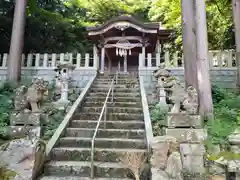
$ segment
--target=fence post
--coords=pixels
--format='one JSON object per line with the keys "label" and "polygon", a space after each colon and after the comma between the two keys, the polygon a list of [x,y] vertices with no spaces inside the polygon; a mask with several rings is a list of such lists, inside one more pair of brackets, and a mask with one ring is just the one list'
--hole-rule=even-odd
{"label": "fence post", "polygon": [[32,65],[33,54],[28,54],[27,59],[27,67],[31,67]]}
{"label": "fence post", "polygon": [[51,66],[54,67],[56,66],[56,54],[54,52],[52,55]]}
{"label": "fence post", "polygon": [[64,61],[65,55],[66,54],[62,53],[60,55],[60,63],[63,63]]}
{"label": "fence post", "polygon": [[164,56],[165,67],[167,68],[170,67],[170,59],[169,52],[167,51],[165,51]]}
{"label": "fence post", "polygon": [[142,68],[143,66],[143,61],[142,58],[143,56],[140,52],[139,54],[139,68]]}
{"label": "fence post", "polygon": [[21,65],[22,66],[24,66],[25,60],[25,56],[26,55],[22,54]]}
{"label": "fence post", "polygon": [[46,52],[44,55],[43,63],[43,67],[47,67],[48,63],[48,54]]}
{"label": "fence post", "polygon": [[77,59],[75,60],[77,60],[76,64],[76,68],[80,68],[81,64],[81,54],[79,53],[77,53]]}
{"label": "fence post", "polygon": [[213,66],[213,54],[210,50],[208,53],[209,65],[210,70]]}
{"label": "fence post", "polygon": [[147,55],[147,67],[152,67],[152,55],[153,54],[149,53]]}
{"label": "fence post", "polygon": [[7,67],[8,54],[6,52],[5,54],[4,52],[3,57],[2,67]]}
{"label": "fence post", "polygon": [[69,58],[69,63],[73,64],[73,54],[71,53],[68,54]]}
{"label": "fence post", "polygon": [[232,60],[233,55],[233,52],[232,51],[228,51],[227,62],[227,67],[232,67],[233,63],[233,58]]}
{"label": "fence post", "polygon": [[178,53],[176,51],[173,55],[173,67],[178,67]]}
{"label": "fence post", "polygon": [[86,53],[85,56],[85,67],[89,67],[89,59],[90,57],[88,53]]}
{"label": "fence post", "polygon": [[39,67],[40,61],[40,54],[38,54],[40,53],[36,54],[35,63],[35,67]]}
{"label": "fence post", "polygon": [[161,56],[160,58],[160,53],[156,53],[156,66],[159,67],[161,63],[160,60]]}

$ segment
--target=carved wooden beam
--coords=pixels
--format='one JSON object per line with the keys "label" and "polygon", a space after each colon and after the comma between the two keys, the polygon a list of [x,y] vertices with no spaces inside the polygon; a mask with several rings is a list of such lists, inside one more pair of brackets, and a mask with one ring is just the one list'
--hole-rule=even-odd
{"label": "carved wooden beam", "polygon": [[136,40],[140,42],[141,44],[143,42],[143,38],[139,36],[126,36],[124,37],[120,36],[118,37],[108,37],[104,39],[104,42],[107,43],[110,41],[117,41],[122,39],[131,40]]}

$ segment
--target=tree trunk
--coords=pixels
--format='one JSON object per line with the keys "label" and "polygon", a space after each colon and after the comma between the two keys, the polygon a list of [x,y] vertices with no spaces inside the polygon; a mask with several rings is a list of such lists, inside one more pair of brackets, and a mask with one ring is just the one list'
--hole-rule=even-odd
{"label": "tree trunk", "polygon": [[197,70],[198,88],[200,105],[199,110],[200,114],[204,116],[205,117],[212,118],[213,112],[213,106],[211,89],[211,85],[209,71],[208,49],[207,25],[206,18],[206,8],[205,1],[203,0],[195,0],[196,20],[196,28],[197,50]]}
{"label": "tree trunk", "polygon": [[12,32],[10,49],[8,63],[8,80],[12,82],[19,82],[21,77],[21,70],[22,54],[24,38],[25,20],[26,12],[27,0],[16,0],[15,3],[15,7],[13,23]]}
{"label": "tree trunk", "polygon": [[194,1],[192,0],[181,0],[182,18],[182,40],[183,44],[184,64],[184,70],[185,84],[185,88],[192,86],[196,88],[197,89],[198,88],[197,81],[196,62],[196,47],[195,20]]}
{"label": "tree trunk", "polygon": [[235,35],[236,52],[237,53],[236,56],[237,74],[237,85],[239,89],[240,87],[240,20],[239,22],[240,14],[240,0],[232,0],[233,17],[234,19]]}

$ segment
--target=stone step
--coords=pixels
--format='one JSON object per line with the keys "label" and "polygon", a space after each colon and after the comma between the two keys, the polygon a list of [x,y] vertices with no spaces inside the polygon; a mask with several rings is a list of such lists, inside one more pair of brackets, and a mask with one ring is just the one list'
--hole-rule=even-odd
{"label": "stone step", "polygon": [[[91,180],[91,179],[87,177],[71,176],[59,176],[55,175],[57,176],[45,176],[38,179],[39,180],[67,180],[65,179],[72,180]],[[92,180],[131,180],[133,179],[125,178],[95,178]]]}
{"label": "stone step", "polygon": [[[110,121],[106,121],[105,126],[109,129],[117,129],[115,128],[122,129],[144,129],[145,126],[143,121],[112,121],[108,120]],[[97,122],[96,120],[72,120],[70,124],[71,127],[82,128],[96,128]],[[104,128],[104,123],[102,122],[99,127],[100,128]]]}
{"label": "stone step", "polygon": [[[100,138],[105,138],[109,137],[114,138],[121,138],[138,139],[144,139],[145,133],[145,132],[143,129],[139,130],[134,129],[136,130],[114,129],[98,129],[97,133],[97,137]],[[74,126],[66,129],[66,131],[65,136],[78,137],[87,137],[92,138],[94,134],[95,130],[95,128],[75,128]]]}
{"label": "stone step", "polygon": [[[66,147],[58,147],[53,149],[51,153],[51,160],[66,161],[91,161],[91,148]],[[121,158],[126,152],[139,153],[146,153],[147,151],[143,149],[108,149],[110,148],[103,149],[99,148],[95,148],[94,151],[94,161],[109,162],[119,162],[119,158]]]}
{"label": "stone step", "polygon": [[[110,113],[141,113],[143,112],[142,108],[132,107],[113,107],[107,106],[107,112]],[[86,106],[82,108],[82,112],[89,113],[94,112],[98,112],[99,114],[102,110],[102,106],[98,107],[86,107]]]}
{"label": "stone step", "polygon": [[[128,97],[124,96],[126,97],[115,97],[113,98],[114,102],[136,102],[141,103],[141,98],[139,97]],[[90,97],[92,96],[87,96],[86,99],[86,101],[89,101],[93,102],[91,101],[98,102],[104,102],[106,98],[107,97],[96,97],[94,96]],[[111,100],[111,96],[110,95],[109,100]]]}
{"label": "stone step", "polygon": [[[114,87],[118,87],[133,88],[139,88],[139,86],[140,88],[139,83],[127,83],[120,81],[119,80],[117,84],[114,84]],[[106,83],[95,81],[97,82],[95,82],[92,84],[96,86],[100,85],[100,87],[104,87],[112,85],[111,84],[111,82],[108,83],[107,81]]]}
{"label": "stone step", "polygon": [[[132,79],[133,80],[125,79],[119,79],[116,81],[115,79],[115,82],[117,82],[117,84],[139,84],[139,81],[135,79],[134,80]],[[93,83],[104,84],[109,84],[110,83],[111,85],[112,80],[108,81],[110,80],[98,79]]]}
{"label": "stone step", "polygon": [[[118,98],[116,97],[140,97],[140,93],[125,93],[119,92],[121,93],[117,92],[115,92],[113,93],[114,97]],[[87,95],[89,96],[93,97],[91,96],[97,97],[95,96],[100,97],[105,97],[107,96],[107,92],[95,92],[93,93],[91,92]],[[110,96],[111,98],[111,93]]]}
{"label": "stone step", "polygon": [[[118,78],[119,79],[134,79],[132,80],[138,79],[138,76],[135,76],[121,75],[119,73]],[[98,76],[97,79],[111,79],[115,76],[113,75],[109,76]]]}
{"label": "stone step", "polygon": [[[138,88],[114,88],[114,92],[121,93],[132,93],[132,92],[136,93],[136,92],[140,93],[140,89]],[[90,92],[107,92],[109,91],[109,87],[105,88],[100,87],[98,88],[91,88]]]}
{"label": "stone step", "polygon": [[[142,107],[142,104],[139,102],[115,102],[111,103],[113,102],[108,102],[107,105],[109,107]],[[89,101],[85,101],[87,102],[84,102],[84,106],[87,107],[97,107],[95,106],[100,107],[100,106],[102,107],[104,103],[104,102]]]}
{"label": "stone step", "polygon": [[[46,163],[44,167],[44,172],[46,175],[63,176],[71,176],[71,175],[75,176],[86,177],[90,177],[91,162],[79,161],[51,161],[47,163]],[[95,169],[95,173],[94,174],[96,178],[101,177],[114,178],[127,178],[128,176],[129,170],[125,168],[119,163],[112,163],[106,162],[108,163],[100,162],[94,162]]]}
{"label": "stone step", "polygon": [[[134,149],[145,149],[146,147],[146,145],[145,140],[137,139],[131,139],[105,138],[96,138],[95,141],[95,147],[98,148],[111,148]],[[91,144],[92,138],[74,137],[61,137],[57,145],[57,147],[82,147],[86,148],[86,147],[90,148],[91,146]]]}
{"label": "stone step", "polygon": [[[107,120],[120,120],[124,121],[133,120],[143,121],[143,114],[141,113],[136,114],[132,113],[131,114],[127,113],[108,113],[107,116]],[[72,119],[75,120],[82,120],[86,119],[93,120],[98,120],[100,116],[100,113],[76,113],[74,114]]]}
{"label": "stone step", "polygon": [[[110,88],[110,84],[104,84],[99,83],[95,84],[92,84],[91,88]],[[137,85],[133,87],[129,87],[128,85],[124,84],[118,84],[113,86],[115,87],[113,88],[134,88],[132,89],[137,88],[141,87],[138,85]]]}

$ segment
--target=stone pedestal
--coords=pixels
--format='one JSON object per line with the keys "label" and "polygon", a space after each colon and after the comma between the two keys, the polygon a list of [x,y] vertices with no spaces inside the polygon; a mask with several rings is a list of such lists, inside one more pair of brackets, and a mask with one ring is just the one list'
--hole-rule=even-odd
{"label": "stone pedestal", "polygon": [[168,113],[167,120],[166,136],[170,136],[175,137],[180,143],[180,150],[183,162],[183,168],[191,172],[200,173],[201,173],[205,172],[204,163],[204,158],[205,149],[202,141],[207,138],[207,134],[205,130],[201,128],[202,126],[201,120],[199,115],[189,115],[185,113]]}
{"label": "stone pedestal", "polygon": [[35,136],[40,137],[41,134],[40,129],[40,124],[41,113],[34,113],[28,112],[30,113],[19,112],[15,112],[11,114],[10,119],[9,135],[12,137],[24,137],[30,135],[31,137],[31,132],[33,131],[35,135]]}

